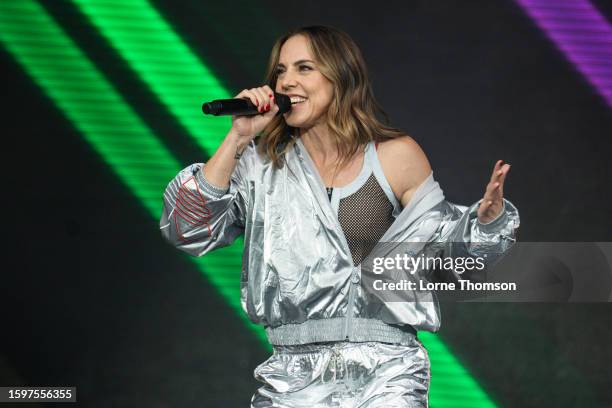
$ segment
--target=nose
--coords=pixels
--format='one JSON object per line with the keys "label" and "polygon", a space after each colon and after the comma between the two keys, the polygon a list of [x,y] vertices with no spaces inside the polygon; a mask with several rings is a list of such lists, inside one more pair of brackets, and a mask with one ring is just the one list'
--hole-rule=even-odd
{"label": "nose", "polygon": [[283,91],[286,91],[297,86],[297,82],[295,76],[292,72],[292,70],[288,70],[287,72],[284,72],[282,76],[278,78],[278,82],[280,86]]}

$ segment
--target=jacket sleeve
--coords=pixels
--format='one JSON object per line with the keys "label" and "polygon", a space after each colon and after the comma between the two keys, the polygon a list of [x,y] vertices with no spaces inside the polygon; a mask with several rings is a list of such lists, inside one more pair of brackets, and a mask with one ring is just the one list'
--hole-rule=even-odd
{"label": "jacket sleeve", "polygon": [[[521,221],[517,208],[509,201],[504,198],[502,211],[495,219],[487,223],[482,223],[478,220],[477,211],[482,199],[469,207],[457,205],[447,201],[443,202],[444,208],[442,221],[438,230],[436,241],[443,257],[483,258],[486,265],[491,265],[505,253],[513,244],[516,240],[516,233]],[[471,279],[473,274],[467,272],[463,277],[461,273],[453,271],[452,279]]]}
{"label": "jacket sleeve", "polygon": [[163,202],[163,209],[160,221],[160,231],[165,240],[179,249],[191,255],[199,257],[215,249],[230,245],[244,230],[246,213],[248,205],[248,172],[253,164],[254,144],[252,143],[245,150],[230,179],[230,186],[226,189],[222,189],[211,184],[204,176],[203,169],[205,164],[199,163],[193,164],[182,170],[168,185],[164,193]]}

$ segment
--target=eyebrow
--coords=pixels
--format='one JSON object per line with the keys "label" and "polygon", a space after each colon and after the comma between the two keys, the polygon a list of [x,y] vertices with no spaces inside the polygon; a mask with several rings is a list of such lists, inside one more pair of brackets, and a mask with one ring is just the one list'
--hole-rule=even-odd
{"label": "eyebrow", "polygon": [[[296,66],[303,63],[307,62],[314,63],[314,61],[306,59],[302,59],[293,63],[294,66]],[[285,65],[281,63],[278,63],[277,66],[280,66],[285,67]]]}

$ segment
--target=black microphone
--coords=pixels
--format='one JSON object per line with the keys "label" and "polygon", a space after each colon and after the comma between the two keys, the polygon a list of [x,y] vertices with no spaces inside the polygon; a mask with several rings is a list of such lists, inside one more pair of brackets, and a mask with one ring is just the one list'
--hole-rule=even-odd
{"label": "black microphone", "polygon": [[[202,106],[203,113],[216,116],[223,115],[256,115],[265,113],[263,112],[259,112],[258,107],[251,102],[248,98],[236,98],[232,99],[222,99],[205,102]],[[282,114],[291,110],[291,102],[289,96],[279,93],[274,93],[274,102],[278,105],[279,109],[278,115]]]}

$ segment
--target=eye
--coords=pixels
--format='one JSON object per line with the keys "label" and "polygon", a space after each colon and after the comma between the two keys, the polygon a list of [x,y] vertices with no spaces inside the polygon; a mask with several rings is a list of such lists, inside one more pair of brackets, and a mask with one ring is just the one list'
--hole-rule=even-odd
{"label": "eye", "polygon": [[276,68],[275,73],[277,76],[281,75],[284,71],[284,69],[280,68]]}
{"label": "eye", "polygon": [[300,65],[299,68],[301,71],[304,70],[312,70],[312,68],[306,65]]}

